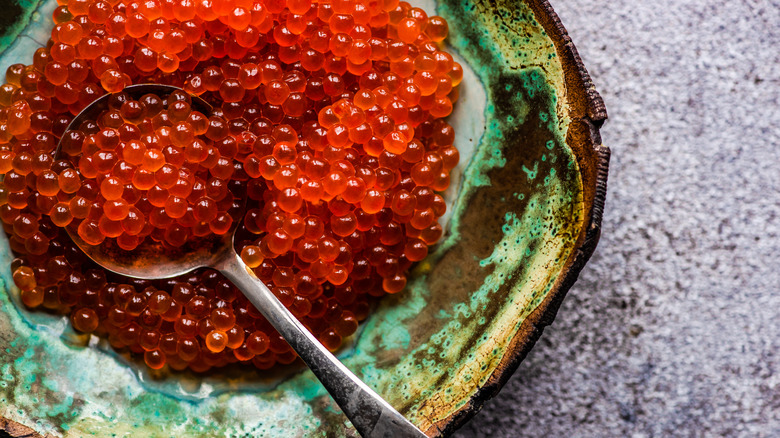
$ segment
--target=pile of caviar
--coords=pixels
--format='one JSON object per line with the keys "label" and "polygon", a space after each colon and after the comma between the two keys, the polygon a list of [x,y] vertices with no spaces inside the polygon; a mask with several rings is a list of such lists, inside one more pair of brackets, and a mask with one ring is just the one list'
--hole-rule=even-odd
{"label": "pile of caviar", "polygon": [[[164,250],[180,247],[194,238],[224,234],[231,230],[235,215],[238,220],[243,203],[236,187],[229,188],[235,168],[233,157],[216,147],[225,141],[233,142],[220,111],[213,112],[210,117],[192,109],[191,97],[185,91],[175,91],[166,97],[150,93],[135,101],[122,92],[111,95],[108,109],[99,114],[95,121],[85,120],[80,126],[65,132],[59,154],[73,166],[60,174],[56,183],[52,182],[52,193],[58,185],[65,199],[57,203],[48,215],[57,227],[70,227],[87,245],[102,245],[107,238],[126,251],[132,251],[140,245],[156,245],[155,249]],[[280,125],[275,130],[278,137],[291,132],[290,126]]]}
{"label": "pile of caviar", "polygon": [[[85,258],[62,227],[73,227],[87,243],[100,244],[111,238],[122,248],[132,249],[147,239],[174,247],[192,236],[223,233],[238,221],[236,248],[247,265],[328,349],[336,350],[368,314],[371,299],[403,290],[410,265],[424,258],[443,233],[438,220],[446,209],[439,192],[450,186],[449,172],[459,161],[452,127],[444,121],[457,97],[463,69],[439,46],[448,33],[446,21],[397,0],[311,2],[307,0],[152,0],[134,1],[60,0],[50,42],[35,53],[32,65],[11,65],[0,91],[0,216],[16,257],[11,268],[25,306],[68,314],[75,330],[107,337],[114,347],[142,355],[148,367],[201,370],[249,360],[260,370],[295,361],[295,353],[239,291],[218,272],[208,269],[165,281],[136,280],[107,273]],[[104,93],[112,93],[108,109],[97,120],[66,130],[75,115]],[[185,89],[167,96],[146,95],[134,100],[123,89],[137,83],[164,83]],[[209,115],[193,110],[190,95],[198,95],[213,106]]]}

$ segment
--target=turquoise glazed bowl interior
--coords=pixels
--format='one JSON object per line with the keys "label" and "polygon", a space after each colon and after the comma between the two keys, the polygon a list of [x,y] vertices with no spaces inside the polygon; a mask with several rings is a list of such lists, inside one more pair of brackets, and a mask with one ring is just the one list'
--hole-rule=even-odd
{"label": "turquoise glazed bowl interior", "polygon": [[[405,292],[384,298],[339,356],[347,366],[429,436],[447,435],[472,416],[506,381],[554,315],[565,294],[598,242],[609,151],[601,143],[598,131],[607,114],[563,26],[545,0],[410,2],[447,19],[451,30],[448,45],[465,70],[459,101],[449,121],[455,127],[461,159],[447,194],[446,235],[426,259],[417,265]],[[233,436],[293,437],[298,436],[354,436],[349,423],[313,375],[301,366],[262,376],[253,370],[230,370],[204,375],[191,373],[153,374],[131,357],[116,353],[102,340],[73,333],[66,317],[25,310],[11,279],[10,264],[12,257],[5,235],[0,240],[0,309],[0,428],[14,436],[133,436],[156,437]],[[10,0],[0,21],[0,69],[17,62],[30,64],[34,50],[49,38],[54,0]]]}

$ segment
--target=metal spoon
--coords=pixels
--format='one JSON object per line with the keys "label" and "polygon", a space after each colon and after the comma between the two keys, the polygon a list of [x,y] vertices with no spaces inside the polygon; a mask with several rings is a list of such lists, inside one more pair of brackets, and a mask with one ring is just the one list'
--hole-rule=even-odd
{"label": "metal spoon", "polygon": [[[218,270],[240,289],[249,300],[284,338],[313,372],[363,437],[427,437],[423,433],[357,377],[320,343],[280,302],[270,290],[244,263],[234,249],[233,242],[237,221],[231,230],[223,236],[215,236],[185,245],[183,249],[174,253],[151,247],[138,249],[130,252],[106,245],[91,246],[84,242],[70,227],[66,228],[73,242],[90,258],[105,269],[125,276],[142,279],[159,279],[179,276],[199,268],[208,267]],[[92,103],[79,113],[65,131],[77,128],[84,120],[94,120],[107,106],[109,95],[105,95]],[[156,84],[138,84],[123,89],[132,97],[139,98],[148,93],[166,95],[180,88]],[[200,98],[192,96],[192,107],[207,113],[212,107]],[[55,156],[60,154],[59,144]]]}

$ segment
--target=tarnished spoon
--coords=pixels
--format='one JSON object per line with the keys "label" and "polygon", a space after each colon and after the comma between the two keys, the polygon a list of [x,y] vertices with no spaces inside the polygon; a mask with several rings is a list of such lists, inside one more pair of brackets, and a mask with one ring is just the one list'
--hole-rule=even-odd
{"label": "tarnished spoon", "polygon": [[[244,263],[234,249],[233,241],[237,220],[230,231],[224,235],[205,238],[186,245],[176,252],[162,251],[157,248],[140,246],[135,250],[128,252],[109,245],[87,245],[70,226],[66,229],[74,243],[91,259],[105,269],[125,276],[142,279],[161,279],[179,276],[200,268],[208,267],[218,270],[240,289],[249,300],[284,338],[320,381],[363,437],[427,437],[423,433],[357,377],[318,341],[280,302],[271,291]],[[75,129],[85,120],[95,120],[100,113],[107,108],[109,95],[105,95],[89,105],[75,117],[65,131]],[[140,84],[127,87],[123,91],[137,99],[146,94],[168,95],[179,88],[171,86],[155,84]],[[210,105],[198,97],[192,96],[192,108],[207,113],[211,110]],[[55,155],[59,155],[59,146]]]}

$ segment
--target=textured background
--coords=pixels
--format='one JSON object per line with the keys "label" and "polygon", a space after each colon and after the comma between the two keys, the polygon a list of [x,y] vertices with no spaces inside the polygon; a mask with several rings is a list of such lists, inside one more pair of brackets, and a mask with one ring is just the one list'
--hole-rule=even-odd
{"label": "textured background", "polygon": [[498,395],[455,437],[685,437],[780,436],[780,168],[780,6],[779,0],[609,0],[551,0],[572,38],[605,101],[610,117],[602,131],[604,143],[614,150],[600,246],[563,303],[556,320]]}

